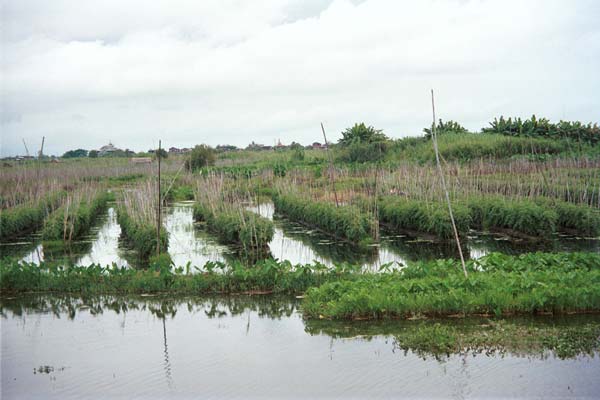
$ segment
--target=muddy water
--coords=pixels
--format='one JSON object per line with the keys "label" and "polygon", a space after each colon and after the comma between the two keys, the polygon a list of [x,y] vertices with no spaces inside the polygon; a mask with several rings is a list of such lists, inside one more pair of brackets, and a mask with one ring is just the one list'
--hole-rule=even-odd
{"label": "muddy water", "polygon": [[[532,397],[539,398],[596,398],[600,393],[600,353],[576,352],[563,360],[551,351],[522,348],[517,351],[440,355],[423,353],[399,346],[393,335],[404,330],[409,322],[394,322],[383,324],[314,324],[301,318],[298,300],[278,297],[164,298],[119,297],[81,298],[49,296],[29,296],[9,299],[0,297],[2,346],[1,399],[34,398],[163,398],[167,396],[182,398],[450,398]],[[566,319],[559,322],[567,326],[575,326],[582,321]],[[544,323],[552,325],[554,321],[546,319]]]}

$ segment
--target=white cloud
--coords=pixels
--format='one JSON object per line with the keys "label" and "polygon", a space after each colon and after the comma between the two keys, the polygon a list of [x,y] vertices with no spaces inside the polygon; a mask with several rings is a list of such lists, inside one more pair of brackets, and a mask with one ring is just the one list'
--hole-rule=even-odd
{"label": "white cloud", "polygon": [[333,139],[344,128],[360,120],[375,125],[394,137],[419,134],[430,118],[429,88],[436,88],[439,117],[458,120],[472,129],[479,129],[496,115],[544,115],[556,120],[561,118],[598,121],[600,78],[596,71],[600,69],[600,6],[592,1],[377,1],[223,1],[104,1],[90,2],[14,0],[2,3],[2,155],[22,153],[21,137],[35,143],[44,134],[49,151],[59,154],[72,147],[94,148],[111,140],[117,145],[142,151],[154,145],[159,137],[169,146],[190,146],[197,143],[246,145],[251,140],[271,143],[275,140],[309,142],[320,139],[319,122],[323,120]]}

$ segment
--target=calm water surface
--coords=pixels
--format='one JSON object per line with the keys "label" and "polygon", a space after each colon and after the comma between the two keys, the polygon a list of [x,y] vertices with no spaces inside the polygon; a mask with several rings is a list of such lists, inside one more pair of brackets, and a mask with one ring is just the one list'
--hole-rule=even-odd
{"label": "calm water surface", "polygon": [[0,299],[2,309],[1,330],[2,343],[1,394],[3,399],[44,398],[223,398],[457,398],[527,397],[532,398],[598,398],[600,394],[600,354],[581,355],[568,359],[560,359],[550,352],[536,353],[474,354],[468,353],[439,357],[417,355],[412,350],[398,348],[390,332],[408,322],[369,325],[369,335],[361,334],[364,324],[340,323],[332,331],[346,331],[344,337],[329,332],[328,328],[315,327],[301,318],[298,301],[292,298],[238,296],[215,298],[104,297],[84,299],[70,297],[30,296]]}

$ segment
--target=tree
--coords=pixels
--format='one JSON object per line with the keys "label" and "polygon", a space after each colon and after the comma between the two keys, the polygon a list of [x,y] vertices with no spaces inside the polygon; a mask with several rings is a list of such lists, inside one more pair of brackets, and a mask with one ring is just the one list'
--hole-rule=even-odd
{"label": "tree", "polygon": [[[436,128],[436,135],[448,133],[466,133],[467,129],[465,128],[457,122],[450,120],[444,123],[440,118]],[[430,128],[425,128],[423,129],[426,138],[431,138],[432,134],[432,130],[430,126]]]}
{"label": "tree", "polygon": [[168,152],[163,148],[159,149],[156,149],[154,152],[155,157],[158,158],[164,159],[168,158]]}
{"label": "tree", "polygon": [[100,153],[96,150],[90,150],[88,154],[88,157],[93,158],[97,158],[99,154]]}
{"label": "tree", "polygon": [[207,145],[204,144],[200,145],[196,145],[192,150],[189,157],[185,163],[186,169],[193,171],[205,167],[214,165],[215,159],[214,149]]}
{"label": "tree", "polygon": [[368,144],[378,142],[384,142],[390,139],[385,135],[384,135],[382,130],[378,130],[371,126],[367,126],[363,123],[356,123],[353,127],[349,128],[342,132],[343,137],[337,142],[343,146],[347,146],[359,144]]}
{"label": "tree", "polygon": [[66,152],[63,154],[62,158],[74,158],[87,157],[88,155],[88,151],[83,149],[78,149],[74,150],[70,150]]}
{"label": "tree", "polygon": [[293,141],[289,148],[293,151],[292,155],[292,159],[298,161],[303,161],[305,158],[305,154],[304,147],[298,143],[294,142]]}

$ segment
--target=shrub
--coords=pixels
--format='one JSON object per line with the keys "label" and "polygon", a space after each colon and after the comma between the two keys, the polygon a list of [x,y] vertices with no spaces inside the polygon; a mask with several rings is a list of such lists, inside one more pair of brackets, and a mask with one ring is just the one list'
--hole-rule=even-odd
{"label": "shrub", "polygon": [[189,157],[185,163],[186,169],[191,171],[195,171],[202,168],[214,165],[216,156],[215,158],[214,150],[208,145],[203,144],[201,145],[196,145],[192,150]]}
{"label": "shrub", "polygon": [[[127,212],[124,206],[120,206],[117,211],[117,219],[123,235],[135,250],[137,250],[138,254],[141,259],[147,259],[152,255],[156,253],[157,243],[157,231],[156,226],[140,221],[134,220]],[[166,252],[168,248],[168,234],[165,229],[161,229],[160,234],[160,252]]]}

